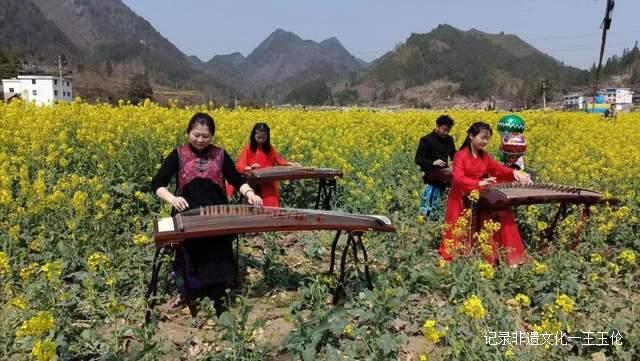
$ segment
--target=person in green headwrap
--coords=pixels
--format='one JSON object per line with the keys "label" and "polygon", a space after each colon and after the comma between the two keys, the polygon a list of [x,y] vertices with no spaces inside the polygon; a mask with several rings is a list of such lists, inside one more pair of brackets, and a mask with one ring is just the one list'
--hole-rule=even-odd
{"label": "person in green headwrap", "polygon": [[527,147],[527,143],[526,139],[522,133],[525,131],[525,123],[523,118],[516,114],[508,114],[500,119],[498,123],[497,128],[501,138],[500,153],[500,157],[503,164],[517,170],[524,170],[524,157]]}

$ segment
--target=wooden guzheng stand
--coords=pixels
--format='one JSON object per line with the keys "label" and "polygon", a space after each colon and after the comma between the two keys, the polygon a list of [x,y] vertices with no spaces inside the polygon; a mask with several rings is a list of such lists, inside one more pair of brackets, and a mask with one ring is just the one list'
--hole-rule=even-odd
{"label": "wooden guzheng stand", "polygon": [[[583,205],[582,220],[586,223],[590,215],[589,207],[596,204],[608,204],[615,205],[619,203],[619,199],[613,198],[604,199],[602,193],[587,189],[551,184],[538,184],[522,185],[518,183],[502,183],[481,189],[479,199],[475,207],[478,210],[473,212],[474,216],[472,220],[472,232],[477,232],[480,228],[479,220],[493,212],[508,209],[515,206],[541,204],[559,203],[560,204],[546,235],[549,242],[553,237],[557,223],[566,217],[568,204]],[[575,240],[579,240],[582,229],[579,229]]]}
{"label": "wooden guzheng stand", "polygon": [[264,181],[298,180],[305,179],[318,179],[318,190],[316,200],[315,209],[318,209],[322,203],[322,209],[329,210],[331,205],[330,202],[337,189],[337,184],[336,179],[344,177],[342,171],[328,168],[299,167],[289,166],[275,166],[271,167],[260,168],[245,172],[243,174],[248,183],[253,186],[258,185]]}
{"label": "wooden guzheng stand", "polygon": [[347,240],[341,256],[339,282],[334,292],[334,303],[338,301],[339,294],[344,283],[346,262],[349,251],[352,250],[352,261],[358,268],[358,248],[362,253],[364,264],[364,273],[368,286],[372,288],[368,265],[368,257],[361,237],[366,231],[387,232],[395,232],[395,228],[387,217],[372,215],[359,215],[328,211],[262,207],[262,208],[244,205],[219,205],[205,207],[180,213],[173,217],[162,218],[154,222],[154,237],[156,248],[152,269],[152,274],[147,293],[148,307],[145,320],[149,320],[157,292],[158,277],[162,262],[161,251],[168,253],[187,239],[194,238],[262,232],[324,230],[336,231],[331,250],[329,274],[334,274],[336,250],[342,232],[347,232]]}

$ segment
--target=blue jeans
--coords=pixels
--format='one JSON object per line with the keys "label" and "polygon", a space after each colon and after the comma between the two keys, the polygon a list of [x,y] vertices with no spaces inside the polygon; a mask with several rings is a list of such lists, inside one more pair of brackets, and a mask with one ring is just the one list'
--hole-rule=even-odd
{"label": "blue jeans", "polygon": [[420,201],[421,212],[425,217],[429,217],[433,213],[434,209],[434,205],[440,202],[444,188],[436,186],[429,184],[427,184],[421,194]]}

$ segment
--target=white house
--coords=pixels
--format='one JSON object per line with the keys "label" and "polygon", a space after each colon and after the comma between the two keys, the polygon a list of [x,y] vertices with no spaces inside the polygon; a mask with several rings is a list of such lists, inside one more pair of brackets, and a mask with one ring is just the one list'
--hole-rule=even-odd
{"label": "white house", "polygon": [[4,98],[7,99],[14,95],[18,94],[25,102],[34,102],[38,105],[52,104],[56,101],[61,101],[70,102],[73,98],[72,82],[70,78],[60,78],[56,76],[44,75],[18,75],[17,78],[7,79],[2,80],[3,86]]}
{"label": "white house", "polygon": [[584,95],[582,94],[577,93],[574,93],[566,95],[564,97],[563,105],[564,109],[583,109],[585,104],[586,104],[586,99]]}
{"label": "white house", "polygon": [[616,110],[621,110],[625,108],[630,107],[633,102],[633,92],[628,88],[607,88],[599,90],[599,94],[602,94],[605,98],[605,102],[609,104],[616,104]]}

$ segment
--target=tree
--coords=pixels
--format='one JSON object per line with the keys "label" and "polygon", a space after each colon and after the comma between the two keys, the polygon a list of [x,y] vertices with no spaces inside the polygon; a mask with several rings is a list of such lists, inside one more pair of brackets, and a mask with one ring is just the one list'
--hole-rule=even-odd
{"label": "tree", "polygon": [[12,53],[4,51],[0,49],[0,79],[4,79],[16,77],[22,68],[22,64],[20,59]]}
{"label": "tree", "polygon": [[113,66],[110,60],[107,60],[105,64],[105,72],[108,77],[111,77],[114,71]]}
{"label": "tree", "polygon": [[146,74],[136,74],[130,78],[129,87],[127,98],[134,104],[138,104],[148,98],[151,99],[153,98],[153,90],[149,80]]}
{"label": "tree", "polygon": [[324,105],[331,97],[331,91],[324,80],[315,80],[313,81],[307,82],[297,87],[290,92],[285,99],[285,102],[307,105]]}
{"label": "tree", "polygon": [[640,85],[640,68],[633,70],[632,75],[629,82],[633,85]]}
{"label": "tree", "polygon": [[343,106],[352,104],[356,102],[359,98],[359,94],[357,90],[353,89],[349,89],[347,88],[335,94],[335,97],[338,104]]}

